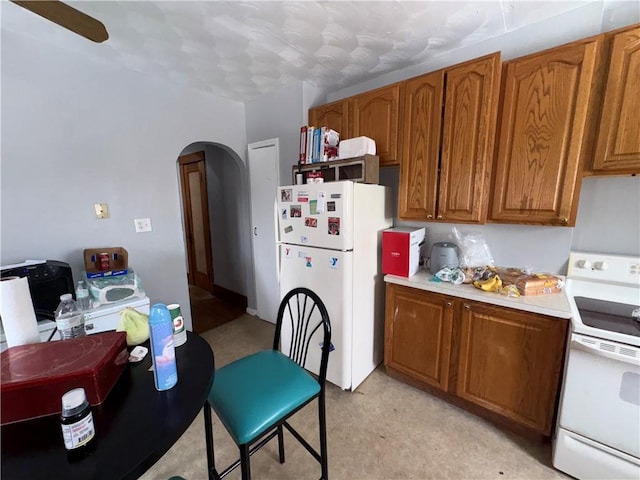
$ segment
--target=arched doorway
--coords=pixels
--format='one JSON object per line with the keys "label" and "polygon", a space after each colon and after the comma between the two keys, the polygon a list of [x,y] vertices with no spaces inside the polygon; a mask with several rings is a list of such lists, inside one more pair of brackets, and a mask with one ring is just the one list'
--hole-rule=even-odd
{"label": "arched doorway", "polygon": [[248,207],[243,197],[246,190],[246,169],[241,159],[226,146],[209,142],[196,142],[183,149],[177,161],[181,195],[182,219],[186,255],[192,318],[194,332],[201,333],[240,316],[246,312],[247,301],[246,260],[250,259],[246,239],[249,226],[247,213]]}

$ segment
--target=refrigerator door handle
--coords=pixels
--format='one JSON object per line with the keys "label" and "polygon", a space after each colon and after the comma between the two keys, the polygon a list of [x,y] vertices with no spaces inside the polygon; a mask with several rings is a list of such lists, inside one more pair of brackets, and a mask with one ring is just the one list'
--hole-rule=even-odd
{"label": "refrigerator door handle", "polygon": [[256,237],[258,236],[257,229],[258,228],[254,226],[254,232],[253,232]]}

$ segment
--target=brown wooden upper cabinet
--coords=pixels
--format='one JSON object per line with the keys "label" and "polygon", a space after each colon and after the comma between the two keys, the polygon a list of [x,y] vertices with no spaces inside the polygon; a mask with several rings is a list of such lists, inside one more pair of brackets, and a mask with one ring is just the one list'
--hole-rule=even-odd
{"label": "brown wooden upper cabinet", "polygon": [[309,109],[309,125],[317,126],[321,127],[324,126],[334,130],[340,134],[340,139],[347,139],[353,136],[350,130],[352,122],[351,118],[352,102],[349,98],[337,101]]}
{"label": "brown wooden upper cabinet", "polygon": [[402,89],[402,83],[397,83],[351,97],[353,108],[353,123],[351,131],[351,137],[366,136],[376,141],[376,155],[380,157],[380,166],[398,165],[400,150],[399,146],[400,132],[400,112]]}
{"label": "brown wooden upper cabinet", "polygon": [[593,109],[592,83],[601,49],[601,37],[596,37],[520,58],[506,63],[503,73],[503,89],[491,207],[490,220],[498,222],[556,225],[574,225],[584,159],[590,149],[586,132],[586,123]]}
{"label": "brown wooden upper cabinet", "polygon": [[403,136],[403,153],[400,169],[399,218],[421,220],[438,220],[450,222],[484,223],[486,216],[500,81],[500,53],[496,53],[442,70],[410,79],[405,82]]}
{"label": "brown wooden upper cabinet", "polygon": [[592,169],[593,174],[617,174],[640,173],[640,25],[613,35],[608,75],[603,102],[602,111]]}
{"label": "brown wooden upper cabinet", "polygon": [[372,138],[376,143],[376,154],[380,160],[380,166],[390,166],[399,164],[400,146],[400,124],[402,83],[396,83],[341,100],[309,109],[309,124],[316,126],[326,126],[338,132],[341,140],[362,136]]}

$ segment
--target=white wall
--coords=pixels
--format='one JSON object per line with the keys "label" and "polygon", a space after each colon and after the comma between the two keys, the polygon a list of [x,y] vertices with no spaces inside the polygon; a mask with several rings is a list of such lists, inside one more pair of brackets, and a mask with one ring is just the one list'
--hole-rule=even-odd
{"label": "white wall", "polygon": [[[170,84],[161,84],[132,72],[110,67],[98,58],[94,62],[43,42],[2,30],[2,85],[1,246],[0,263],[9,264],[32,258],[55,259],[71,263],[76,280],[83,268],[82,253],[85,248],[123,246],[128,250],[130,264],[137,271],[152,302],[180,302],[187,324],[191,326],[176,160],[182,149],[196,141],[208,141],[227,145],[244,160],[246,142],[243,104],[196,93]],[[133,219],[150,216],[154,232],[135,234]],[[96,220],[93,203],[108,203],[111,215],[110,219]]]}

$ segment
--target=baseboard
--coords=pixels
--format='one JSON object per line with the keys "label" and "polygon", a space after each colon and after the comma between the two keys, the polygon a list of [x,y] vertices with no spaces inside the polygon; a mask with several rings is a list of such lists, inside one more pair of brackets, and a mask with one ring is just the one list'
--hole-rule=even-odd
{"label": "baseboard", "polygon": [[257,310],[253,309],[247,307],[246,310],[247,314],[254,316],[257,316]]}
{"label": "baseboard", "polygon": [[232,291],[220,286],[214,284],[211,293],[222,300],[242,308],[247,308],[247,297],[238,293]]}

